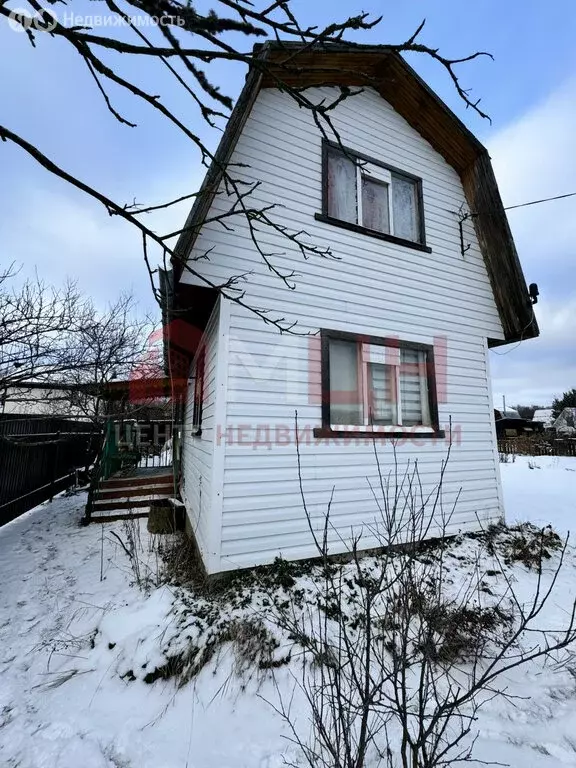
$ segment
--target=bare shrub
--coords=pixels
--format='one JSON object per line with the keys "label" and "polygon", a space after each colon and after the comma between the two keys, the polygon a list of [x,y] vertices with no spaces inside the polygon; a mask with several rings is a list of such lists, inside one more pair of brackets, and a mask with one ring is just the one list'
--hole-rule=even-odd
{"label": "bare shrub", "polygon": [[187,586],[196,588],[204,584],[205,577],[195,544],[189,536],[182,532],[178,532],[172,535],[164,536],[158,542],[158,553],[162,559],[165,578],[167,582],[177,586]]}
{"label": "bare shrub", "polygon": [[485,531],[477,535],[483,540],[489,554],[501,557],[506,565],[517,562],[522,563],[527,569],[541,570],[543,562],[551,559],[555,553],[561,553],[565,547],[565,541],[549,526],[539,528],[531,523],[520,523],[509,527],[503,524],[491,526]]}
{"label": "bare shrub", "polygon": [[158,587],[167,580],[163,561],[159,552],[159,540],[157,536],[149,535],[145,529],[143,539],[142,534],[141,518],[133,517],[122,520],[122,536],[115,531],[109,533],[121,547],[127,557],[134,581],[137,586],[145,591]]}
{"label": "bare shrub", "polygon": [[[452,574],[449,543],[444,539],[458,499],[446,510],[441,491],[451,449],[442,465],[437,486],[429,495],[423,492],[416,463],[399,472],[397,456],[393,450],[393,469],[385,477],[374,447],[380,483],[374,497],[380,513],[379,523],[369,531],[382,545],[379,553],[369,558],[361,555],[362,531],[353,538],[348,567],[336,567],[329,559],[328,539],[335,534],[328,505],[322,537],[313,530],[300,474],[303,508],[322,563],[322,579],[318,583],[317,610],[296,611],[292,604],[275,606],[277,624],[302,648],[304,661],[299,675],[294,674],[294,690],[288,698],[277,685],[277,702],[271,702],[290,729],[290,738],[308,767],[363,768],[368,765],[392,768],[434,768],[472,759],[475,741],[474,724],[479,710],[496,697],[506,697],[506,676],[511,670],[539,659],[565,663],[571,658],[570,647],[576,638],[575,605],[569,605],[564,626],[553,631],[541,624],[542,613],[549,602],[565,559],[567,544],[548,529],[498,527],[476,538],[476,546]],[[520,561],[537,572],[533,598],[524,603],[516,593],[509,565]],[[292,705],[296,692],[307,701],[308,715],[305,728]],[[495,597],[486,578],[500,573],[505,584],[503,593]],[[439,526],[441,539],[432,546],[421,543]],[[497,564],[497,569],[485,567],[489,559]],[[549,572],[543,565],[552,560]]]}

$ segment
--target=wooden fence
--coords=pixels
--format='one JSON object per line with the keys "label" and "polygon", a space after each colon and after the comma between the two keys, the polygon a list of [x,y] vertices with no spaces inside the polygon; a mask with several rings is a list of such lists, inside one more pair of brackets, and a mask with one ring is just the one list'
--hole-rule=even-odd
{"label": "wooden fence", "polygon": [[498,439],[498,449],[500,454],[515,455],[546,456],[546,455],[576,457],[576,439],[564,438],[557,438],[540,435],[527,435],[513,438],[502,438]]}
{"label": "wooden fence", "polygon": [[15,518],[73,484],[78,469],[86,467],[93,462],[101,443],[101,432],[90,423],[50,417],[18,416],[8,414],[0,416],[0,527]]}

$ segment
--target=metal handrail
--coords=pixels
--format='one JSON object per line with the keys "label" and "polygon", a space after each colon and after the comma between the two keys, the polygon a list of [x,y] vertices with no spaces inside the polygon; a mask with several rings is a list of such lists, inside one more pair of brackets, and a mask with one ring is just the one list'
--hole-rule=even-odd
{"label": "metal handrail", "polygon": [[[92,518],[95,502],[103,482],[109,478],[117,468],[115,462],[121,454],[118,450],[118,436],[115,428],[118,422],[113,419],[109,419],[106,424],[101,451],[94,465],[88,496],[83,523],[88,524]],[[172,466],[175,478],[177,478],[179,469],[178,463],[179,446],[175,431],[173,435],[172,458],[169,463],[163,464],[155,454],[142,456],[138,463],[141,467],[144,461],[144,468],[153,467]],[[141,454],[142,446],[136,446],[137,436],[135,432],[131,437],[132,450]]]}
{"label": "metal handrail", "polygon": [[108,419],[104,434],[102,448],[94,465],[92,478],[91,479],[85,511],[85,515],[82,522],[87,525],[91,519],[94,507],[94,502],[102,482],[110,476],[112,468],[111,458],[113,454],[113,448],[115,445],[115,432],[112,421]]}

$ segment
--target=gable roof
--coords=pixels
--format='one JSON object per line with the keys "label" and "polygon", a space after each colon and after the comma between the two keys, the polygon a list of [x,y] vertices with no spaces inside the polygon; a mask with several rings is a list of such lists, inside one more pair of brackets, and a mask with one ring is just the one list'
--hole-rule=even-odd
{"label": "gable roof", "polygon": [[552,427],[557,431],[565,431],[572,435],[576,430],[576,408],[572,407],[565,407],[557,418],[553,421]]}
{"label": "gable roof", "polygon": [[222,170],[228,163],[257,96],[261,88],[278,87],[279,82],[296,88],[326,85],[374,87],[414,129],[433,146],[459,174],[470,210],[503,328],[505,341],[489,340],[490,346],[537,337],[539,332],[526,284],[487,149],[404,60],[399,54],[384,47],[336,43],[306,48],[299,43],[270,41],[254,47],[254,61],[215,154],[176,246],[173,264],[176,280],[180,279],[185,261],[208,214],[222,177]]}
{"label": "gable roof", "polygon": [[534,421],[538,421],[543,422],[546,427],[550,426],[554,423],[555,419],[553,415],[553,408],[547,408],[543,409],[535,409],[532,419]]}

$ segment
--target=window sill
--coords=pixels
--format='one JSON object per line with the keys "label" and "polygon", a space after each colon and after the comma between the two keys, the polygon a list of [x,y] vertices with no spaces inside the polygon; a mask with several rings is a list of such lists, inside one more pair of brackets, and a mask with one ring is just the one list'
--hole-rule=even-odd
{"label": "window sill", "polygon": [[441,439],[446,437],[445,430],[418,431],[418,428],[410,428],[403,430],[388,431],[382,430],[367,430],[359,428],[357,430],[345,429],[334,429],[330,427],[321,427],[313,429],[313,434],[315,438],[331,438],[346,437],[376,439],[395,439],[410,438],[415,440],[424,439]]}
{"label": "window sill", "polygon": [[425,245],[367,228],[360,225],[336,219],[324,214],[316,213],[314,218],[318,221],[345,229],[402,246],[423,252],[432,253],[432,249]]}

